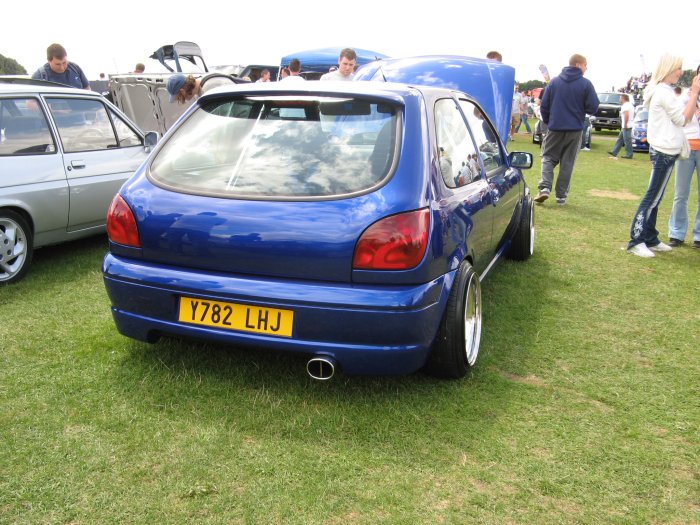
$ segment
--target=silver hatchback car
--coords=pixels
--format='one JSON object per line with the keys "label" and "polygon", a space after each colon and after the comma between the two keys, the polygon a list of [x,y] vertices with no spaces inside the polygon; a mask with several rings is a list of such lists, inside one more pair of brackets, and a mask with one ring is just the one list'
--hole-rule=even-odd
{"label": "silver hatchback car", "polygon": [[108,206],[121,185],[147,157],[149,149],[159,139],[156,133],[145,134],[118,109],[98,93],[66,87],[50,83],[12,79],[0,79],[0,285],[18,281],[26,274],[35,248],[72,240],[104,232]]}

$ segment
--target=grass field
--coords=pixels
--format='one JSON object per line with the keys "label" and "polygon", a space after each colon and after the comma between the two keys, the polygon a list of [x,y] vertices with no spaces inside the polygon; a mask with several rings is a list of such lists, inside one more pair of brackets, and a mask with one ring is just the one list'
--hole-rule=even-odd
{"label": "grass field", "polygon": [[[556,206],[552,199],[536,209],[537,239],[535,255],[526,263],[502,262],[483,284],[485,315],[480,361],[470,378],[444,382],[421,374],[396,378],[340,377],[326,384],[307,378],[301,357],[169,340],[151,346],[120,337],[113,324],[99,269],[107,241],[102,237],[38,251],[26,280],[0,290],[0,524],[14,524],[415,524],[681,524],[700,523],[700,295],[700,251],[685,246],[647,261],[625,253],[631,219],[649,180],[649,156],[637,153],[631,161],[607,159],[614,133],[594,133],[592,151],[580,153],[567,206]],[[660,209],[658,225],[665,241],[673,179]],[[524,133],[509,148],[539,152]],[[535,192],[539,175],[538,156],[526,179]]]}

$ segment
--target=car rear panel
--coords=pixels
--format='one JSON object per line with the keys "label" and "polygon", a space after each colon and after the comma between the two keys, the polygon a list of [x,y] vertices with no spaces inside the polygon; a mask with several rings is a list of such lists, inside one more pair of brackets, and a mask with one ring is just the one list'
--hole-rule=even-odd
{"label": "car rear panel", "polygon": [[389,186],[383,191],[346,199],[310,202],[245,200],[187,195],[155,187],[144,176],[125,188],[122,193],[136,216],[142,247],[142,259],[154,263],[234,274],[259,275],[328,281],[350,282],[355,245],[363,230],[379,218],[398,212],[418,208],[425,204],[396,195]]}

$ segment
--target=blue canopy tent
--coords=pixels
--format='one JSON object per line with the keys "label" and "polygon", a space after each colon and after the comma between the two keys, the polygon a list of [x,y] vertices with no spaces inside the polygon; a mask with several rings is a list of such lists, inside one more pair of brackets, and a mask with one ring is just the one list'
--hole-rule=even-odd
{"label": "blue canopy tent", "polygon": [[[301,61],[302,75],[309,79],[317,79],[323,74],[328,72],[331,67],[337,66],[340,53],[343,47],[328,47],[324,48],[313,49],[290,54],[281,58],[280,69],[288,66],[290,61],[295,58]],[[378,52],[357,48],[351,48],[357,53],[357,64],[362,65],[380,59],[388,58],[388,56]]]}

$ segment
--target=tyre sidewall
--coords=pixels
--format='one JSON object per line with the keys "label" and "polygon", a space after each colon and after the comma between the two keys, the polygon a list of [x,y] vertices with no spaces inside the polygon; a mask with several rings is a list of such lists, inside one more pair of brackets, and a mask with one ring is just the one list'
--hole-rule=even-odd
{"label": "tyre sidewall", "polygon": [[[468,291],[469,283],[473,281],[477,287],[478,301],[482,300],[480,296],[479,279],[468,261],[463,261],[458,271],[449,296],[442,322],[428,360],[427,367],[428,372],[439,377],[453,378],[457,379],[465,376],[471,368],[467,360],[465,338],[465,311],[469,297]],[[478,308],[482,308],[479,303]],[[479,324],[481,318],[479,314]]]}
{"label": "tyre sidewall", "polygon": [[33,252],[33,235],[28,223],[24,217],[16,212],[11,210],[6,210],[2,209],[0,212],[0,221],[8,221],[14,223],[16,227],[22,231],[27,246],[24,260],[21,267],[15,274],[8,278],[0,281],[0,286],[17,282],[25,276],[31,263]]}

